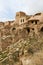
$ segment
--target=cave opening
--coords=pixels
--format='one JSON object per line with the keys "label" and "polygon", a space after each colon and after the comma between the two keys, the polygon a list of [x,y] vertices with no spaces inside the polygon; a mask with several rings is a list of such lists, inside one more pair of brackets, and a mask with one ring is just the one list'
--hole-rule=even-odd
{"label": "cave opening", "polygon": [[43,32],[43,26],[40,31]]}
{"label": "cave opening", "polygon": [[28,27],[26,27],[27,32],[29,33],[30,32],[30,28]]}
{"label": "cave opening", "polygon": [[16,30],[16,28],[11,29],[14,30]]}

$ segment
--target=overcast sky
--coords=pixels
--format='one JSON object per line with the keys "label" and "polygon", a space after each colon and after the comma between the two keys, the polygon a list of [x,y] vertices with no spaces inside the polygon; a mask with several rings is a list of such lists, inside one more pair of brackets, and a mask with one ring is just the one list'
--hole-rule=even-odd
{"label": "overcast sky", "polygon": [[0,20],[1,20],[5,21],[3,20],[14,19],[15,17],[15,15],[17,11],[23,11],[30,15],[31,14],[33,14],[37,12],[43,12],[43,0],[0,0]]}

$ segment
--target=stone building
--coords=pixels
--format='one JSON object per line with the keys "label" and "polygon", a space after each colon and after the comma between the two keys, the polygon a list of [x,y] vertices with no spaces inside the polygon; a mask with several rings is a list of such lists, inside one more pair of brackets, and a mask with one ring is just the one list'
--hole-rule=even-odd
{"label": "stone building", "polygon": [[29,19],[28,18],[28,22],[30,30],[34,31],[37,35],[40,30],[40,32],[43,31],[43,13],[38,13],[34,15]]}
{"label": "stone building", "polygon": [[20,25],[27,22],[27,17],[29,20],[30,16],[26,15],[25,13],[20,11],[21,12],[17,12],[16,15],[15,20],[16,18],[16,23]]}
{"label": "stone building", "polygon": [[[15,18],[16,19],[12,21],[0,22],[0,34],[1,32],[0,36],[4,39],[2,40],[0,40],[1,44],[0,42],[0,49],[2,44],[3,49],[5,46],[5,48],[9,45],[19,40],[19,39],[27,37],[28,35],[32,35],[33,31],[36,35],[39,35],[40,31],[42,34],[43,30],[43,13],[38,13],[34,15],[27,15],[26,13],[19,11],[21,12],[17,12]],[[15,36],[15,37],[14,38],[14,36]]]}

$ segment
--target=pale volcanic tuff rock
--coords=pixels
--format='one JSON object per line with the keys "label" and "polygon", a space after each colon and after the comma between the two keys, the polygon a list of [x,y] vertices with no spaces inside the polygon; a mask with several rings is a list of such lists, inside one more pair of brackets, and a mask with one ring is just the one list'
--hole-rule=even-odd
{"label": "pale volcanic tuff rock", "polygon": [[1,42],[0,40],[1,43],[0,44],[4,51],[4,47],[5,48],[11,44],[15,43],[16,42],[20,39],[23,38],[23,39],[29,37],[27,36],[31,36],[32,38],[33,34],[34,33],[36,37],[38,36],[39,38],[40,34],[43,34],[43,13],[38,13],[34,15],[28,15],[23,12],[19,11],[21,12],[17,12],[15,18],[16,19],[12,21],[0,22],[0,34]]}

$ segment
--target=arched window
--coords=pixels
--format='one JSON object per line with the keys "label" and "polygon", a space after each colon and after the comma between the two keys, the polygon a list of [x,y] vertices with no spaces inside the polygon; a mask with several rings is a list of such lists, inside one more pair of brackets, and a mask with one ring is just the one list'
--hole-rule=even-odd
{"label": "arched window", "polygon": [[22,18],[21,21],[22,23]]}
{"label": "arched window", "polygon": [[21,23],[24,22],[24,19],[21,19]]}
{"label": "arched window", "polygon": [[33,23],[34,23],[34,21],[30,21]]}
{"label": "arched window", "polygon": [[24,18],[23,21],[24,23]]}
{"label": "arched window", "polygon": [[37,24],[37,21],[35,21],[35,24]]}

